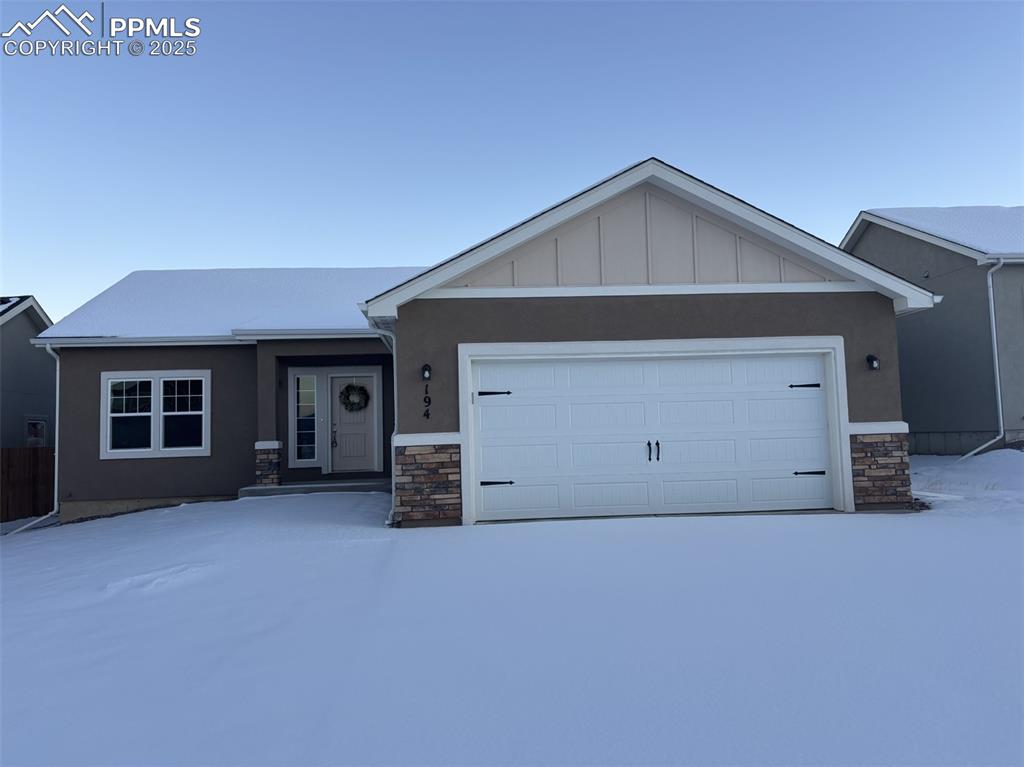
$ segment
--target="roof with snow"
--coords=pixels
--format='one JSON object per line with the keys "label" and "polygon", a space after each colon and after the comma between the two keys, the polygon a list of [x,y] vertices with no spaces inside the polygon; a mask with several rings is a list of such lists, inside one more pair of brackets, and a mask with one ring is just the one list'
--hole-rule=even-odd
{"label": "roof with snow", "polygon": [[0,316],[1,316],[16,308],[21,302],[28,300],[31,296],[0,296]]}
{"label": "roof with snow", "polygon": [[40,339],[106,339],[126,341],[147,339],[238,340],[246,336],[296,334],[315,335],[368,333],[370,328],[358,305],[365,299],[422,271],[422,267],[382,267],[374,268],[291,268],[134,271],[41,334]]}
{"label": "roof with snow", "polygon": [[23,295],[19,296],[0,296],[0,325],[27,310],[33,310],[44,327],[48,327],[53,323],[33,295]]}
{"label": "roof with snow", "polygon": [[847,240],[851,239],[866,214],[887,222],[891,222],[993,258],[1024,258],[1024,206],[959,206],[955,207],[919,207],[879,208],[866,210],[860,215],[847,236]]}

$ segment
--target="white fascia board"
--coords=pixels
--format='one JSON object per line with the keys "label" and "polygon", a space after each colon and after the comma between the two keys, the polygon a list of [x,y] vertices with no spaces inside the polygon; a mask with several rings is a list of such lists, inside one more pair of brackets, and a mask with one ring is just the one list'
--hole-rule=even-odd
{"label": "white fascia board", "polygon": [[702,207],[706,207],[734,223],[749,227],[781,247],[792,250],[853,280],[862,280],[874,290],[895,300],[897,311],[931,307],[933,303],[931,293],[808,234],[750,205],[657,160],[650,159],[606,180],[485,242],[460,254],[404,284],[366,302],[367,317],[396,317],[398,306],[448,282],[518,245],[541,234],[615,196],[642,183],[649,181]]}
{"label": "white fascia board", "polygon": [[256,340],[325,339],[368,338],[376,338],[380,335],[377,331],[369,328],[365,329],[235,329],[231,331],[233,336],[239,339]]}
{"label": "white fascia board", "polygon": [[1024,254],[993,255],[975,249],[879,216],[862,210],[858,215],[839,246],[845,250],[856,245],[866,229],[868,224],[874,224],[959,254],[974,260],[979,264],[994,263],[1000,259],[1011,261],[1024,260]]}
{"label": "white fascia board", "polygon": [[37,337],[31,340],[32,345],[41,347],[50,346],[57,348],[62,347],[99,347],[122,346],[188,346],[211,345],[242,345],[255,343],[255,341],[231,336],[169,337]]}
{"label": "white fascia board", "polygon": [[903,302],[907,309],[932,307],[933,303],[931,292],[910,283],[811,235],[785,222],[677,170],[661,166],[656,176],[671,191],[702,204],[736,223],[754,228],[758,233],[782,247],[795,250],[815,262],[836,271],[854,280],[861,279],[873,286],[875,290],[895,300],[898,310]]}
{"label": "white fascia board", "polygon": [[420,295],[419,299],[525,298],[548,297],[679,295],[793,293],[875,292],[876,288],[860,282],[812,282],[808,283],[738,283],[659,285],[610,285],[579,287],[562,286],[542,287],[485,287],[435,288]]}
{"label": "white fascia board", "polygon": [[653,161],[648,160],[579,194],[553,206],[546,211],[511,228],[499,235],[467,250],[427,272],[396,288],[366,302],[367,317],[396,317],[398,306],[419,296],[426,291],[443,284],[517,246],[600,204],[607,199],[640,184],[650,176]]}
{"label": "white fascia board", "polygon": [[0,315],[0,326],[29,308],[34,310],[48,329],[54,324],[33,296],[21,301],[13,310]]}

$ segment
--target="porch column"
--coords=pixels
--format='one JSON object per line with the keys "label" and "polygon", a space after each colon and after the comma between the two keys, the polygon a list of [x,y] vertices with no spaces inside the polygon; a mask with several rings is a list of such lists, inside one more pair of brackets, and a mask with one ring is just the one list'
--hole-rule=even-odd
{"label": "porch column", "polygon": [[255,484],[260,485],[280,485],[280,478],[282,444],[277,434],[276,399],[277,377],[277,354],[263,342],[257,342],[257,415],[257,441],[254,446],[255,450]]}

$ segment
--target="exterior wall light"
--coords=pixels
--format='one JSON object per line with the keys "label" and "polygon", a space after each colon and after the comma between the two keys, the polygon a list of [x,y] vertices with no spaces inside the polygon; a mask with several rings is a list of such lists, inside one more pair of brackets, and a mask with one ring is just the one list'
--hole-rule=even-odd
{"label": "exterior wall light", "polygon": [[428,364],[424,364],[421,369],[421,377],[423,381],[427,381],[431,380],[432,374],[432,367]]}
{"label": "exterior wall light", "polygon": [[879,358],[875,355],[869,354],[866,358],[867,365],[870,370],[876,370],[880,369],[880,362]]}

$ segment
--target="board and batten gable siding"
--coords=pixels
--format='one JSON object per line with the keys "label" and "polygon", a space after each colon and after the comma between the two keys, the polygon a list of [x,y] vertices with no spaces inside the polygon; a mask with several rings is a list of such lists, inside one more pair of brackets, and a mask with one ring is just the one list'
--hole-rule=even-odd
{"label": "board and batten gable siding", "polygon": [[[81,503],[85,511],[67,516],[91,516],[89,502],[237,496],[238,489],[253,482],[253,446],[256,440],[256,347],[251,345],[237,346],[61,348],[59,488],[63,519],[65,502],[70,509]],[[100,460],[101,373],[109,371],[153,371],[178,369],[211,370],[211,451],[208,457],[149,458]],[[96,513],[110,513],[112,506],[107,504]]]}
{"label": "board and batten gable siding", "polygon": [[847,281],[842,277],[791,253],[785,254],[767,241],[648,183],[626,192],[448,283],[445,287],[528,287],[742,283],[778,283]]}
{"label": "board and batten gable siding", "polygon": [[[901,365],[901,387],[904,398],[904,415],[916,443],[915,452],[965,452],[997,434],[997,422],[986,277],[989,266],[975,264],[974,260],[941,247],[887,228],[870,223],[851,249],[854,254],[911,282],[943,296],[942,302],[927,311],[901,317],[897,323]],[[950,433],[963,433],[965,438],[947,446]],[[935,434],[937,445],[921,434]]]}
{"label": "board and batten gable siding", "polygon": [[[400,306],[397,324],[398,344],[399,433],[459,432],[458,343],[494,342],[609,341],[826,335],[844,337],[850,422],[901,421],[895,315],[892,300],[873,292],[832,293],[677,295],[472,299],[419,299]],[[421,366],[431,364],[431,419],[423,418]],[[865,361],[868,354],[879,356],[882,369],[870,372]]]}

